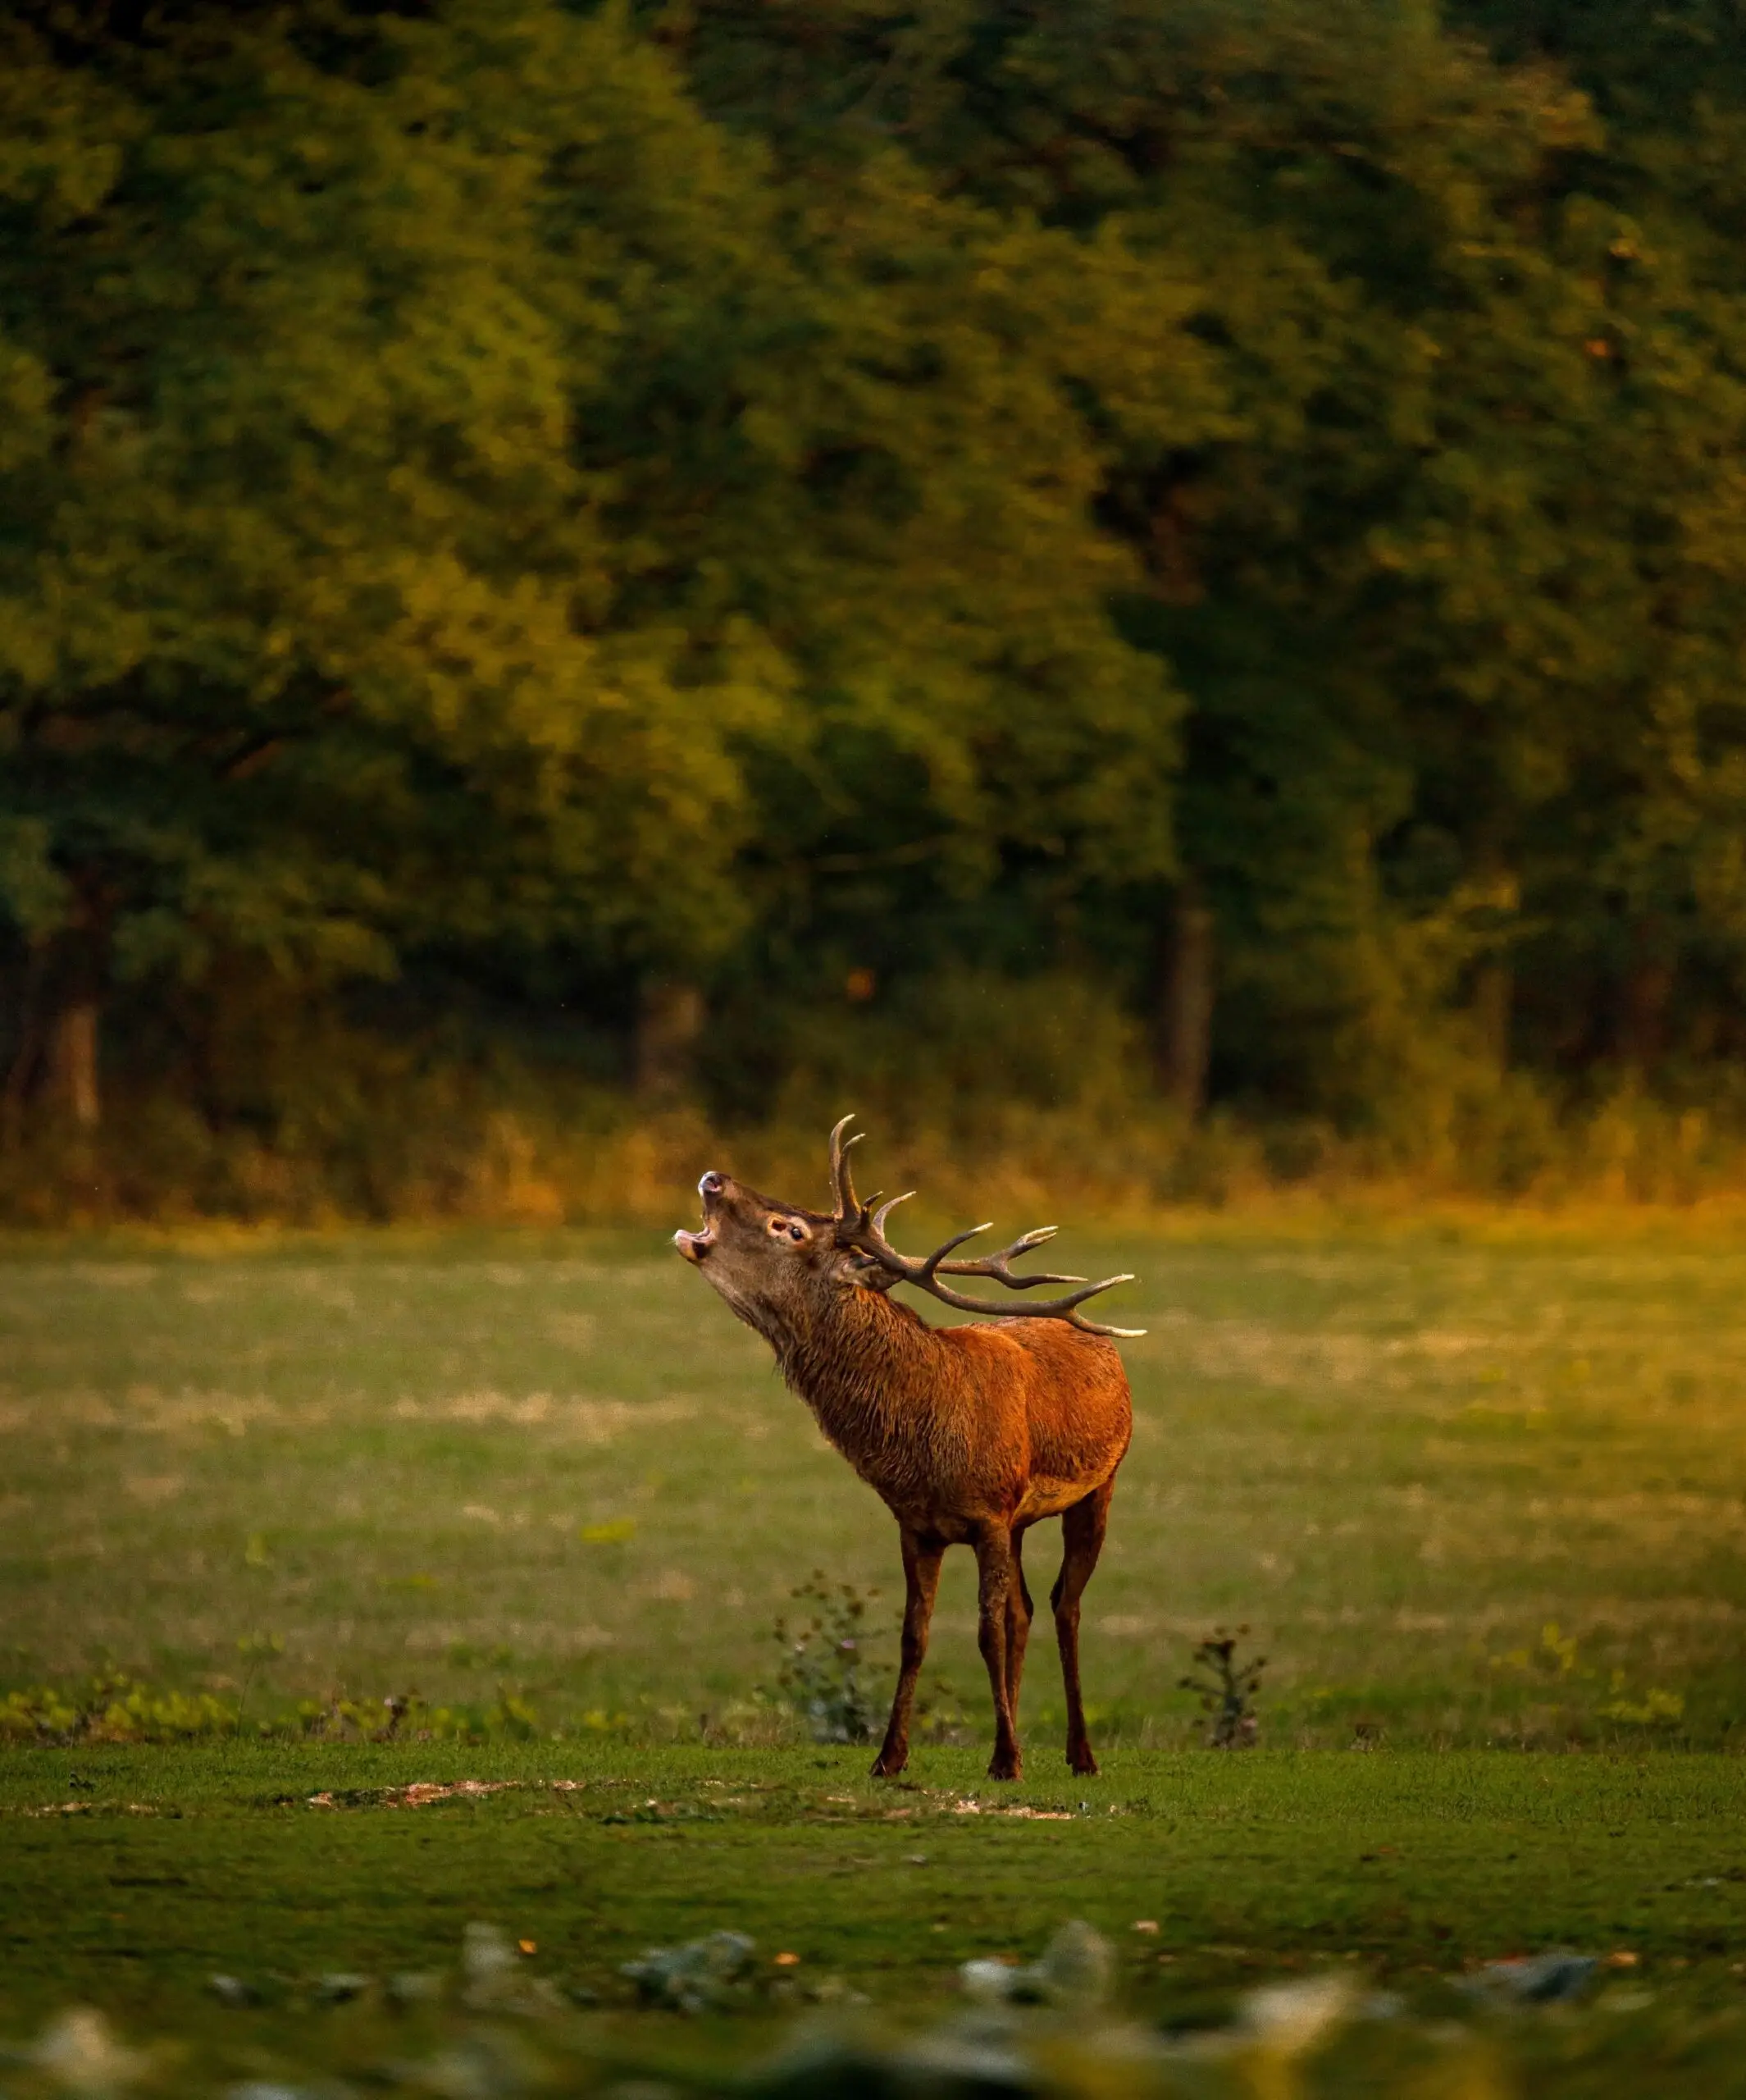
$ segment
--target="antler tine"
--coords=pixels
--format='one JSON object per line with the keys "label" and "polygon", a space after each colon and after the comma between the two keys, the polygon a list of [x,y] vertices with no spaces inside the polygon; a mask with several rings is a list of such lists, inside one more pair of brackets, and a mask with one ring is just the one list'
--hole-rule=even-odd
{"label": "antler tine", "polygon": [[1059,1228],[1051,1226],[1031,1229],[996,1254],[978,1258],[992,1262],[1010,1261],[1056,1236]]}
{"label": "antler tine", "polygon": [[1042,1272],[1023,1275],[1014,1274],[1009,1267],[1011,1261],[1053,1238],[1059,1229],[1052,1226],[1033,1229],[997,1253],[964,1262],[941,1262],[937,1272],[960,1275],[985,1275],[996,1278],[1015,1290],[1026,1290],[1046,1284],[1086,1282],[1083,1276]]}
{"label": "antler tine", "polygon": [[[955,1248],[992,1228],[992,1220],[961,1231],[950,1239],[923,1262],[914,1275],[909,1280],[932,1289],[933,1281],[945,1256]],[[976,1264],[962,1264],[960,1267],[975,1270]]]}
{"label": "antler tine", "polygon": [[882,1203],[873,1215],[871,1222],[871,1230],[875,1235],[883,1236],[886,1221],[891,1211],[900,1204],[912,1198],[916,1193],[913,1190],[891,1198]]}
{"label": "antler tine", "polygon": [[830,1160],[833,1194],[838,1221],[853,1222],[865,1219],[865,1208],[856,1201],[847,1155],[850,1148],[859,1142],[864,1133],[858,1133],[845,1140],[843,1134],[855,1118],[852,1113],[841,1119],[830,1134]]}

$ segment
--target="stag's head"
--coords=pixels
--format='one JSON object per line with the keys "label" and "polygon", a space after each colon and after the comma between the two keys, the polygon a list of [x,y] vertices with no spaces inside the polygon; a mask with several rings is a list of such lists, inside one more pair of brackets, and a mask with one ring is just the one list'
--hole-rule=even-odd
{"label": "stag's head", "polygon": [[852,1253],[837,1246],[834,1218],[766,1195],[727,1174],[711,1171],[698,1183],[704,1217],[701,1230],[676,1232],[673,1243],[682,1256],[695,1266],[739,1317],[779,1344],[809,1334],[853,1281]]}
{"label": "stag's head", "polygon": [[[908,1197],[860,1201],[854,1190],[845,1133],[852,1118],[845,1117],[831,1134],[830,1156],[835,1210],[816,1212],[770,1198],[718,1171],[706,1172],[699,1184],[705,1220],[701,1231],[677,1231],[674,1243],[680,1254],[698,1267],[740,1317],[781,1346],[811,1333],[855,1290],[887,1293],[900,1283],[914,1285],[955,1308],[998,1317],[1056,1317],[1095,1335],[1128,1335],[1143,1331],[1104,1326],[1087,1320],[1078,1309],[1088,1298],[1132,1278],[1123,1274],[1093,1284],[1075,1276],[1014,1273],[1010,1263],[1055,1236],[1054,1226],[1036,1228],[996,1254],[973,1258],[947,1258],[968,1240],[990,1229],[986,1223],[956,1235],[928,1257],[905,1257],[890,1245],[884,1227],[891,1211]],[[959,1276],[990,1278],[1020,1294],[1051,1283],[1079,1286],[1060,1299],[1010,1306],[960,1293],[941,1279]]]}

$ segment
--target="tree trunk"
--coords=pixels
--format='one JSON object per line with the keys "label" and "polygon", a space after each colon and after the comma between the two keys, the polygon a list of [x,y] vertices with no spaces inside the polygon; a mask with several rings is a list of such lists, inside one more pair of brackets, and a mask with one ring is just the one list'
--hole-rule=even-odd
{"label": "tree trunk", "polygon": [[1178,889],[1166,943],[1158,1021],[1157,1050],[1160,1078],[1165,1093],[1190,1121],[1197,1118],[1205,1107],[1214,1007],[1215,920],[1197,882],[1189,877]]}
{"label": "tree trunk", "polygon": [[98,1007],[94,998],[81,994],[62,1005],[55,1015],[48,1038],[45,1093],[54,1109],[81,1132],[94,1131],[100,1121],[98,1051]]}
{"label": "tree trunk", "polygon": [[109,970],[109,938],[112,908],[103,892],[100,879],[92,876],[82,883],[75,878],[75,906],[57,929],[31,939],[26,949],[16,1037],[0,1089],[0,1140],[11,1149],[21,1140],[27,1112],[45,1112],[48,1118],[85,1136],[95,1132],[100,1124],[99,1023]]}
{"label": "tree trunk", "polygon": [[40,944],[33,943],[27,954],[20,992],[16,1038],[0,1095],[0,1136],[8,1150],[16,1150],[22,1138],[25,1108],[40,1061],[43,1039],[41,992],[43,971],[43,951]]}
{"label": "tree trunk", "polygon": [[648,1102],[670,1100],[685,1092],[694,1075],[694,1056],[704,1020],[704,1003],[701,990],[692,984],[668,979],[647,979],[641,990],[636,1047],[636,1084],[638,1095]]}
{"label": "tree trunk", "polygon": [[1667,1017],[1675,981],[1675,965],[1666,954],[1652,949],[1645,938],[1620,988],[1618,1018],[1618,1048],[1623,1061],[1637,1072],[1646,1073],[1659,1062],[1666,1051]]}

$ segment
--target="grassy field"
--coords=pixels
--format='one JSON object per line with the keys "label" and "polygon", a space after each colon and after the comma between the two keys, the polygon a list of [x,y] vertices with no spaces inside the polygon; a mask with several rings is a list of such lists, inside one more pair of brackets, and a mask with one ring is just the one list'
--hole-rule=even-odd
{"label": "grassy field", "polygon": [[[604,1989],[640,1947],[727,1926],[901,2001],[938,1988],[942,1970],[973,1954],[1034,1954],[1062,1918],[1081,1915],[1124,1946],[1148,1992],[1210,1970],[1356,1954],[1402,1974],[1561,1943],[1634,1952],[1647,1963],[1732,1958],[1746,1931],[1746,1765],[1716,1756],[1566,1759],[1398,1752],[1369,1760],[1264,1751],[1238,1759],[1137,1750],[1113,1751],[1100,1780],[992,1785],[970,1751],[937,1751],[928,1780],[872,1783],[859,1753],[537,1746],[290,1749],[248,1744],[219,1748],[16,1753],[0,1765],[7,1988],[40,2006],[70,1984],[142,2012],[166,1996],[198,1997],[211,1972],[240,1967],[257,1979],[357,1969],[378,1975],[453,1962],[467,1921],[481,1916],[543,1948],[550,1973]],[[396,1790],[466,1779],[500,1786],[408,1806]],[[234,1910],[242,1891],[252,1923],[239,1942]],[[18,1929],[30,1917],[57,1920],[51,1933]]]}
{"label": "grassy field", "polygon": [[[450,1967],[471,1920],[535,1943],[529,1970],[609,2006],[588,2020],[599,2069],[622,2044],[618,1965],[645,1946],[731,1926],[882,2003],[939,2004],[965,1956],[1035,1954],[1062,1918],[1084,1915],[1119,1944],[1126,2005],[1158,2020],[1253,1979],[1350,1961],[1412,1990],[1478,1961],[1560,1943],[1634,1956],[1610,2036],[1681,2010],[1640,2042],[1659,2090],[1746,2016],[1746,1761],[1735,1757],[1746,1716],[1746,1455],[1737,1376],[1746,1344],[1746,1248],[1737,1242],[1361,1233],[1298,1241],[1235,1229],[1142,1241],[1079,1239],[1083,1262],[1131,1267],[1137,1432],[1086,1619],[1086,1669],[1106,1772],[1090,1783],[1064,1774],[1052,1658],[1039,1650],[1027,1684],[1028,1783],[992,1788],[967,1556],[950,1559],[929,1677],[937,1729],[900,1787],[869,1784],[864,1750],[811,1746],[777,1701],[774,1622],[815,1567],[896,1605],[893,1528],[724,1310],[660,1245],[630,1239],[17,1250],[0,1267],[0,1692],[121,1673],[255,1724],[413,1696],[487,1726],[486,1742],[311,1740],[19,1746],[0,1755],[0,2033],[20,2034],[75,1997],[186,2038],[212,2079],[265,2075],[303,2050],[347,2075],[382,2056],[383,1978]],[[1179,1679],[1195,1640],[1222,1623],[1269,1655],[1258,1752],[1210,1755]],[[360,2002],[309,2026],[323,1974],[373,1979]],[[239,1974],[265,2002],[215,2023],[207,1978]],[[403,1806],[409,1783],[517,1783]]]}
{"label": "grassy field", "polygon": [[[404,1696],[486,1709],[505,1690],[549,1728],[630,1728],[642,1739],[768,1738],[777,1720],[756,1704],[781,1659],[770,1630],[812,1569],[884,1595],[873,1616],[888,1625],[898,1585],[894,1527],[773,1374],[765,1349],[659,1244],[598,1239],[540,1250],[359,1245],[271,1253],[16,1258],[0,1265],[0,1689],[113,1669],[273,1712],[289,1701]],[[1338,1243],[1092,1242],[1078,1236],[1083,1261],[1140,1272],[1123,1311],[1151,1333],[1127,1348],[1138,1417],[1104,1560],[1087,1600],[1087,1682],[1103,1740],[1170,1746],[1192,1739],[1193,1702],[1176,1688],[1193,1641],[1215,1623],[1246,1624],[1271,1660],[1260,1708],[1269,1746],[1730,1743],[1746,1717],[1745,1253],[1738,1246],[1463,1244],[1401,1237]],[[969,1556],[949,1556],[930,1670],[936,1711],[985,1725]],[[1051,1753],[1061,1701],[1043,1650],[1026,1687],[1033,1754]]]}

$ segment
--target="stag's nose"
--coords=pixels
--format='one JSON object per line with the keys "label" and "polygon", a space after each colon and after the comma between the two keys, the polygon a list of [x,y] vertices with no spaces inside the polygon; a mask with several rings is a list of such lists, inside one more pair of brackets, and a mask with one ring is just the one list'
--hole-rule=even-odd
{"label": "stag's nose", "polygon": [[726,1185],[726,1176],[712,1170],[702,1176],[698,1185],[700,1194],[705,1198],[721,1194]]}

